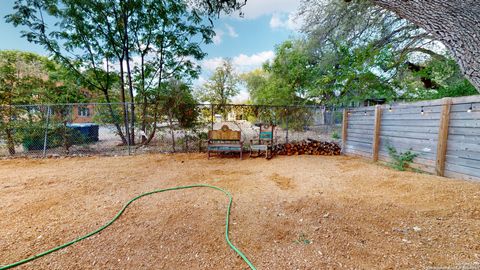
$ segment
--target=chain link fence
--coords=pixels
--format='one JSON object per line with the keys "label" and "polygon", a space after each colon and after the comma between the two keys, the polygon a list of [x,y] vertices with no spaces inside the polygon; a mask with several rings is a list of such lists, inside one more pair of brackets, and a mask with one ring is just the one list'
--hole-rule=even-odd
{"label": "chain link fence", "polygon": [[32,157],[101,155],[123,155],[144,153],[179,152],[202,152],[206,150],[208,130],[219,129],[224,125],[241,132],[245,147],[258,137],[261,124],[274,125],[274,139],[276,144],[312,139],[322,141],[339,141],[341,132],[342,110],[319,106],[275,106],[199,104],[175,111],[153,106],[146,107],[141,104],[121,103],[90,103],[86,104],[22,105],[0,107],[0,156],[5,157],[25,156]]}

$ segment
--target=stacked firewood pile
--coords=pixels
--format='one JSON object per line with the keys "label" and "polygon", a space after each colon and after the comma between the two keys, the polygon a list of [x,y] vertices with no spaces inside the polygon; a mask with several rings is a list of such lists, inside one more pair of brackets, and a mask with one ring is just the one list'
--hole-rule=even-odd
{"label": "stacked firewood pile", "polygon": [[324,142],[311,139],[307,139],[299,142],[295,142],[275,145],[273,152],[278,155],[289,155],[287,156],[296,155],[328,155],[326,156],[340,155],[341,151],[341,147],[337,143],[331,142]]}

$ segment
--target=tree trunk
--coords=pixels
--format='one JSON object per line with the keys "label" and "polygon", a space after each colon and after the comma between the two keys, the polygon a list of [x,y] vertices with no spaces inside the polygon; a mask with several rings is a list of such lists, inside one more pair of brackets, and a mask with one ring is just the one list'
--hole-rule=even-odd
{"label": "tree trunk", "polygon": [[66,155],[69,155],[69,150],[71,145],[70,144],[70,140],[72,140],[75,138],[70,138],[71,134],[69,134],[69,131],[67,126],[67,122],[65,121],[63,122],[63,126],[62,137],[63,145],[65,152]]}
{"label": "tree trunk", "polygon": [[130,136],[130,145],[135,145],[135,109],[133,87],[132,77],[130,65],[130,56],[129,52],[130,48],[128,30],[128,16],[126,11],[124,9],[123,13],[124,33],[124,54],[126,58],[127,75],[128,81],[129,92],[131,104],[131,110],[130,129],[131,127]]}
{"label": "tree trunk", "polygon": [[104,95],[110,115],[114,123],[113,123],[117,130],[118,134],[119,135],[121,139],[123,144],[126,145],[128,144],[126,139],[121,129],[120,124],[120,123],[116,121],[117,119],[115,111],[113,109],[110,98],[109,92],[110,84],[110,80],[109,59],[107,56],[106,61],[106,69],[107,67],[106,73],[107,71],[106,86],[100,90],[104,93]]}
{"label": "tree trunk", "polygon": [[[142,113],[142,118],[141,129],[145,135],[147,134],[146,128],[147,124],[147,103],[148,101],[147,96],[145,90],[145,61],[145,57],[143,53],[141,56],[141,63],[140,67],[141,71],[141,92],[143,96]],[[147,140],[148,139],[144,136],[142,136],[142,140],[141,143],[144,144]]]}
{"label": "tree trunk", "polygon": [[151,142],[154,137],[156,133],[157,128],[158,112],[157,114],[158,109],[158,105],[155,105],[154,116],[153,127],[152,131],[149,135],[146,141],[142,143],[144,144],[142,145],[147,145]]}
{"label": "tree trunk", "polygon": [[128,107],[126,103],[125,92],[125,80],[124,76],[123,59],[119,59],[120,65],[120,80],[121,96],[121,100],[123,107],[123,113],[125,132],[128,146],[129,145],[131,145],[130,135],[128,121]]}
{"label": "tree trunk", "polygon": [[[163,73],[163,68],[164,60],[163,62],[164,56],[164,48],[163,37],[162,40],[159,51],[160,55],[160,63],[158,72],[159,72],[158,78],[157,93],[158,94],[155,94],[154,116],[153,129],[152,133],[150,134],[148,138],[143,144],[146,145],[150,143],[154,136],[157,128],[157,125],[159,105],[160,100],[159,99],[159,93],[162,85]],[[146,106],[145,109],[146,111]]]}
{"label": "tree trunk", "polygon": [[12,129],[8,128],[5,130],[6,134],[7,142],[7,146],[9,153],[11,156],[15,155],[15,145],[12,133]]}
{"label": "tree trunk", "polygon": [[131,145],[135,145],[135,103],[133,90],[131,73],[129,61],[127,61],[127,70],[129,85],[129,91],[131,103],[130,109],[131,109],[130,129],[131,128],[130,134],[131,140],[130,138]]}
{"label": "tree trunk", "polygon": [[106,90],[102,92],[104,92],[104,96],[106,100],[108,109],[113,121],[116,121],[113,123],[116,128],[117,132],[121,139],[123,144],[125,145],[129,144],[128,143],[123,133],[119,124],[116,120],[116,115],[113,109],[110,98],[108,92],[108,90]]}
{"label": "tree trunk", "polygon": [[405,0],[401,1],[397,0],[372,0],[375,4],[393,12],[399,16],[412,22],[429,32],[445,45],[450,51],[464,73],[464,74],[476,88],[480,93],[480,1],[476,0]]}

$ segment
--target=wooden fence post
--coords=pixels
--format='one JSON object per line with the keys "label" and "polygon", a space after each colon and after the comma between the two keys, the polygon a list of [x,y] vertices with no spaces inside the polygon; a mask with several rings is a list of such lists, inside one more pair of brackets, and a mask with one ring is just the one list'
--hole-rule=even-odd
{"label": "wooden fence post", "polygon": [[437,150],[436,165],[436,174],[439,176],[444,176],[446,156],[447,150],[447,146],[449,130],[450,115],[452,100],[451,98],[446,98],[444,101],[442,112],[440,120],[440,124],[438,136]]}
{"label": "wooden fence post", "polygon": [[381,105],[376,105],[375,110],[375,122],[374,127],[373,146],[372,156],[374,162],[378,161],[379,157],[380,140],[381,120],[382,114],[382,110]]}
{"label": "wooden fence post", "polygon": [[345,153],[346,147],[347,134],[348,124],[348,109],[344,109],[343,112],[342,130],[342,152]]}

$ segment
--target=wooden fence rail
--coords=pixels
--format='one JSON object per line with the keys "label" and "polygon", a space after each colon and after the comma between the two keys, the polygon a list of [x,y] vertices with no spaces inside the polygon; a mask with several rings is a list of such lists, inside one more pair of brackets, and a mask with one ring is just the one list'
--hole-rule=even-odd
{"label": "wooden fence rail", "polygon": [[471,97],[447,98],[439,100],[390,105],[378,105],[374,107],[366,107],[344,110],[342,137],[343,141],[343,152],[348,155],[358,155],[371,158],[375,161],[391,161],[388,152],[388,147],[392,146],[400,152],[411,151],[419,155],[414,161],[413,167],[417,169],[442,176],[474,180],[480,180],[480,96],[469,96]]}

